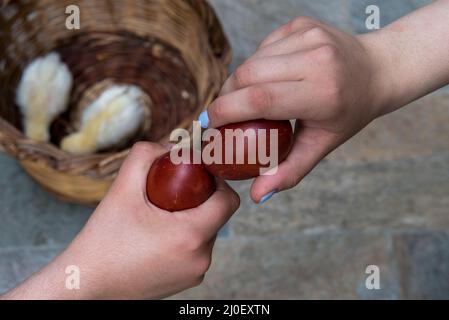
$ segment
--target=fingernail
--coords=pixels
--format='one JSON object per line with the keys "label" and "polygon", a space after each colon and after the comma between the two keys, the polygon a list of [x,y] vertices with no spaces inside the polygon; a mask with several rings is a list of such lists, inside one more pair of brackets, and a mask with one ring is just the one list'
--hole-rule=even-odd
{"label": "fingernail", "polygon": [[202,128],[204,129],[208,128],[209,124],[209,119],[207,111],[203,111],[199,116],[198,120]]}
{"label": "fingernail", "polygon": [[262,204],[266,202],[270,199],[271,199],[274,194],[278,192],[278,190],[276,189],[274,190],[269,193],[265,195],[260,199],[259,204]]}

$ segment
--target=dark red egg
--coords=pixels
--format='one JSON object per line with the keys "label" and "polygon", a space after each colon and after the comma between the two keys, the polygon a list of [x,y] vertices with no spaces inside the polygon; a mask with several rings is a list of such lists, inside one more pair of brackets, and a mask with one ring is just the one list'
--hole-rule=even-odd
{"label": "dark red egg", "polygon": [[[277,164],[285,160],[292,147],[294,139],[293,129],[289,120],[269,120],[262,119],[230,124],[217,128],[220,134],[213,137],[211,141],[203,143],[203,159],[206,169],[213,175],[220,178],[228,180],[243,180],[253,178],[259,176],[262,168],[269,168],[273,166],[265,161],[260,161],[259,150],[268,157],[272,156],[270,151],[271,139],[270,130],[275,130],[277,133],[277,148],[273,145],[274,152],[277,152]],[[215,157],[215,153],[212,149],[217,140],[215,139],[221,139],[221,154]],[[231,140],[226,134],[227,131],[237,133],[239,129],[247,135],[240,135],[240,144],[237,140],[237,134]],[[207,154],[211,155],[211,160],[206,160]],[[221,159],[221,164],[213,160]],[[260,132],[265,132],[265,136],[261,136]],[[260,144],[263,137],[265,144]],[[219,150],[220,144],[214,146]],[[230,157],[229,150],[233,150]],[[226,154],[228,150],[228,158]]]}
{"label": "dark red egg", "polygon": [[[177,164],[173,163],[170,156],[170,151],[157,159],[152,165],[148,174],[146,187],[148,199],[155,205],[160,208],[171,212],[189,209],[199,206],[209,198],[215,190],[215,179],[205,168],[202,164],[188,163],[181,163]],[[194,160],[192,156],[190,160]]]}

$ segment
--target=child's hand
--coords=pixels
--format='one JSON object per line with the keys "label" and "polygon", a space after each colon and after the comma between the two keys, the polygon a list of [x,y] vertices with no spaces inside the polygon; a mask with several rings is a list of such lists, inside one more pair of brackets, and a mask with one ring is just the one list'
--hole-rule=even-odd
{"label": "child's hand", "polygon": [[254,182],[251,194],[254,201],[258,202],[265,195],[274,190],[278,191],[293,187],[326,155],[360,130],[381,113],[382,104],[386,103],[386,98],[379,93],[389,93],[387,84],[378,80],[381,69],[370,56],[360,39],[308,18],[300,17],[277,29],[264,40],[256,52],[231,75],[224,85],[220,96],[208,108],[209,126],[216,127],[229,123],[261,118],[270,119],[299,119],[296,142],[288,158],[279,165],[279,169],[275,175],[260,176]]}
{"label": "child's hand", "polygon": [[[146,198],[146,177],[153,161],[166,150],[158,145],[147,143],[138,143],[133,147],[118,176],[107,195],[97,208],[85,227],[65,252],[46,268],[9,294],[10,297],[19,298],[121,298],[139,299],[144,298],[161,298],[197,285],[201,282],[211,262],[212,250],[217,233],[239,206],[239,197],[225,182],[218,181],[217,190],[207,201],[197,208],[175,213],[166,212],[152,205]],[[65,268],[69,265],[80,266],[80,290],[69,290],[65,288]]]}

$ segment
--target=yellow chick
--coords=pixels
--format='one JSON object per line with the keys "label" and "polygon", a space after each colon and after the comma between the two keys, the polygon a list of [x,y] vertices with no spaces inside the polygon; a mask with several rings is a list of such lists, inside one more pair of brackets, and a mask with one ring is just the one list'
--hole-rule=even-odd
{"label": "yellow chick", "polygon": [[91,104],[84,110],[81,119],[81,123],[79,131],[69,135],[61,141],[61,149],[71,153],[81,155],[93,153],[97,151],[111,147],[120,145],[134,135],[141,126],[144,119],[145,111],[140,99],[143,93],[139,87],[131,85],[114,85],[106,90]]}
{"label": "yellow chick", "polygon": [[60,59],[58,53],[50,53],[32,61],[25,69],[20,80],[17,91],[16,101],[22,114],[25,132],[26,136],[34,140],[47,142],[50,138],[49,129],[51,123],[58,115],[66,110],[73,81],[72,76],[68,68]]}

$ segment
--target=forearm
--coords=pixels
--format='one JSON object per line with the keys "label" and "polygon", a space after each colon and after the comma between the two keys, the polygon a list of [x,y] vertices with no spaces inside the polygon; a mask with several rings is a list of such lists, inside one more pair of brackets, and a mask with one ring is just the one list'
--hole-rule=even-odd
{"label": "forearm", "polygon": [[[38,299],[42,300],[77,299],[86,299],[97,298],[99,293],[94,287],[99,283],[98,279],[91,279],[94,272],[90,272],[89,265],[85,260],[79,250],[70,246],[54,260],[38,272],[33,275],[18,286],[0,297],[0,300],[4,299],[23,300]],[[71,276],[77,276],[69,270],[69,274],[66,274],[67,267],[73,265],[79,266],[80,270],[80,287],[77,289],[71,285]]]}
{"label": "forearm", "polygon": [[52,271],[52,266],[47,266],[42,270],[33,275],[21,284],[15,288],[0,297],[0,300],[4,299],[7,300],[11,299],[12,300],[56,299],[65,299],[66,297],[64,290],[64,279],[63,281],[64,270],[62,270],[62,274],[57,279],[57,274]]}
{"label": "forearm", "polygon": [[448,25],[449,17],[449,0],[439,0],[400,19],[381,30],[370,34],[360,36],[360,39],[372,56],[375,68],[373,72],[377,78],[379,94],[385,96],[380,106],[379,115],[391,112],[414,100],[423,96],[449,83],[449,29]]}

